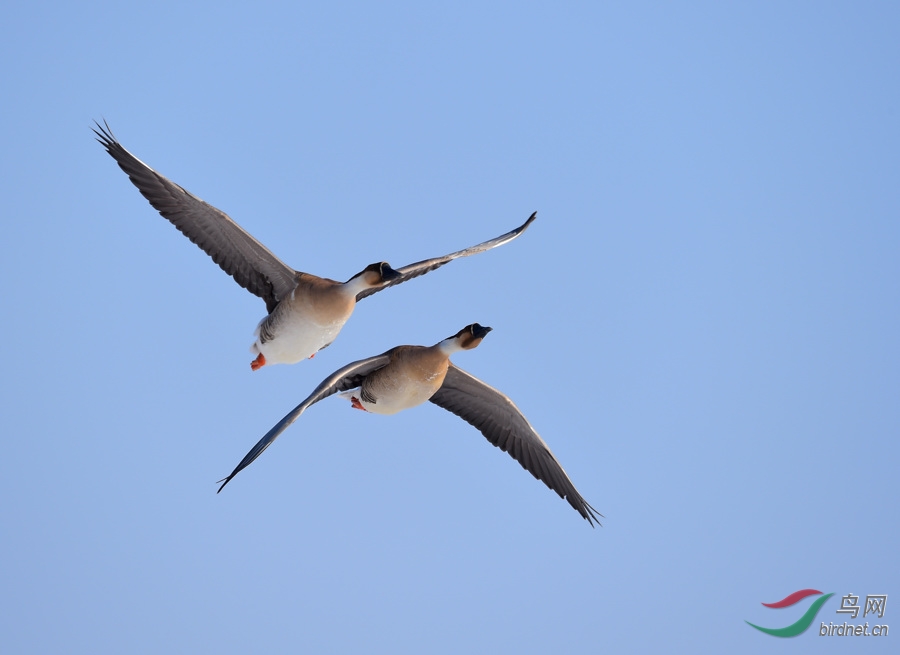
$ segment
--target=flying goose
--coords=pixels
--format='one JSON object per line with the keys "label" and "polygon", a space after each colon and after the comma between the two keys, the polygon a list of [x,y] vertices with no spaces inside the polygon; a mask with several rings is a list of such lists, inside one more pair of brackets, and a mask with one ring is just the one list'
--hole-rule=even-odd
{"label": "flying goose", "polygon": [[584,500],[548,447],[510,398],[454,365],[449,359],[452,354],[477,347],[492,328],[473,323],[431,347],[403,345],[393,348],[382,354],[348,364],[323,380],[309,396],[276,424],[247,454],[230,475],[220,481],[219,492],[242,470],[251,464],[289,426],[310,406],[336,393],[348,398],[354,408],[378,414],[393,414],[429,401],[455,414],[479,430],[493,445],[510,454],[526,470],[563,498],[593,526],[602,516]]}
{"label": "flying goose", "polygon": [[227,215],[152,169],[126,150],[115,138],[108,125],[96,123],[96,138],[155,209],[208,255],[241,286],[264,300],[268,314],[258,324],[251,352],[257,356],[251,364],[252,371],[269,364],[292,364],[311,357],[334,340],[352,313],[358,300],[436,269],[455,259],[474,255],[502,245],[518,237],[536,217],[536,211],[519,227],[496,238],[450,254],[414,263],[395,270],[386,262],[373,263],[343,283],[295,270],[284,263]]}

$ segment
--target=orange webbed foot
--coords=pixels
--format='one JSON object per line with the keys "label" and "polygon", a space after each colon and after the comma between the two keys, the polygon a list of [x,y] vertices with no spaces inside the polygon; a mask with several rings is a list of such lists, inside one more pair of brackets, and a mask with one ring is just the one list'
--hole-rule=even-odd
{"label": "orange webbed foot", "polygon": [[257,357],[251,364],[251,370],[255,371],[261,368],[266,365],[266,359],[261,352]]}
{"label": "orange webbed foot", "polygon": [[364,411],[368,411],[362,405],[357,397],[353,396],[351,398],[351,404],[352,408]]}

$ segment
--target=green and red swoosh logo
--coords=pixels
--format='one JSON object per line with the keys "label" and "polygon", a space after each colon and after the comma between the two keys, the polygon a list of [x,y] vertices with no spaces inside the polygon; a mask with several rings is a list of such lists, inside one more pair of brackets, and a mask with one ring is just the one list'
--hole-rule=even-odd
{"label": "green and red swoosh logo", "polygon": [[[802,633],[809,628],[822,606],[834,593],[830,593],[815,600],[799,620],[787,627],[775,629],[761,627],[746,621],[749,625],[762,632],[778,637],[794,637]],[[765,606],[776,609],[780,609],[791,606],[803,599],[813,595],[822,595],[820,591],[812,589],[805,589],[794,592],[783,599],[773,603],[761,603]]]}

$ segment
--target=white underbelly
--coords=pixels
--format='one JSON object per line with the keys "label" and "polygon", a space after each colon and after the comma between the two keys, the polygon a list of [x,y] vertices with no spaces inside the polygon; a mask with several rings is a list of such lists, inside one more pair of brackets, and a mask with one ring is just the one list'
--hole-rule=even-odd
{"label": "white underbelly", "polygon": [[333,341],[341,330],[347,319],[322,325],[304,316],[295,314],[290,319],[279,322],[272,338],[262,343],[259,337],[260,325],[255,332],[256,340],[250,350],[255,354],[262,353],[268,364],[293,364],[308,358]]}
{"label": "white underbelly", "polygon": [[411,382],[407,381],[401,386],[394,386],[388,387],[380,386],[377,399],[374,403],[362,398],[360,389],[344,392],[339,395],[349,398],[356,398],[366,411],[384,415],[390,415],[423,404],[436,392],[440,385],[432,382]]}

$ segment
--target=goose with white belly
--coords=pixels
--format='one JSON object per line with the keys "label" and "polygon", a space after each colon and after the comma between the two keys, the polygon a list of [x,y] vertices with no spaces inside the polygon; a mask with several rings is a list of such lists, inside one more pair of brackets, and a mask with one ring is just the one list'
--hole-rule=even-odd
{"label": "goose with white belly", "polygon": [[509,242],[526,230],[536,216],[536,211],[519,227],[496,238],[459,251],[394,269],[386,262],[373,263],[343,283],[296,270],[288,266],[227,215],[155,171],[126,150],[115,138],[109,128],[98,123],[94,131],[99,141],[155,209],[208,255],[241,286],[264,300],[268,314],[258,325],[251,351],[258,356],[250,365],[254,371],[268,364],[292,364],[311,357],[334,340],[352,313],[358,300],[431,271],[455,259],[481,253]]}
{"label": "goose with white belly", "polygon": [[230,475],[221,481],[219,491],[266,450],[279,435],[313,404],[336,393],[348,398],[354,408],[381,414],[393,414],[429,401],[455,414],[478,429],[492,444],[507,452],[529,472],[565,500],[592,525],[599,522],[600,514],[584,500],[546,444],[517,407],[506,395],[455,366],[449,359],[452,354],[477,347],[491,328],[474,323],[433,346],[398,346],[382,354],[354,362],[336,371],[322,382],[310,395],[271,429],[247,454]]}

